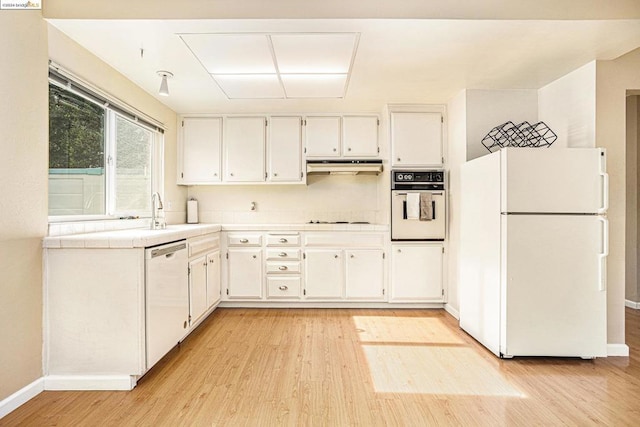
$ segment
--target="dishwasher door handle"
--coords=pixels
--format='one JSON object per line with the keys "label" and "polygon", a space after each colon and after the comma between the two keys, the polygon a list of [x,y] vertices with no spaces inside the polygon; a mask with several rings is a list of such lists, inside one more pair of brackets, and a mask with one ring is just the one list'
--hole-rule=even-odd
{"label": "dishwasher door handle", "polygon": [[169,256],[180,250],[186,249],[186,241],[175,245],[154,249],[151,252],[151,258],[155,258],[161,256],[166,256],[167,258],[171,257]]}

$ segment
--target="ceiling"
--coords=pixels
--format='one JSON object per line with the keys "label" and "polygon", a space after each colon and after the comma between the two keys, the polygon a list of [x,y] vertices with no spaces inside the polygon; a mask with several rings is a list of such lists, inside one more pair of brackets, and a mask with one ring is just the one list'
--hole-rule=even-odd
{"label": "ceiling", "polygon": [[[255,20],[251,19],[203,20],[122,20],[50,19],[50,23],[178,113],[190,113],[264,111],[378,111],[385,103],[445,103],[462,89],[537,89],[593,60],[610,60],[640,47],[640,20],[574,21],[501,20],[325,19]],[[345,33],[358,35],[357,50],[353,59],[344,97],[327,99],[229,99],[219,85],[183,40],[184,35],[215,34],[247,35],[252,34],[275,34],[284,36],[288,33]],[[169,70],[174,76],[169,81],[170,97],[157,96],[160,83],[157,70]]]}

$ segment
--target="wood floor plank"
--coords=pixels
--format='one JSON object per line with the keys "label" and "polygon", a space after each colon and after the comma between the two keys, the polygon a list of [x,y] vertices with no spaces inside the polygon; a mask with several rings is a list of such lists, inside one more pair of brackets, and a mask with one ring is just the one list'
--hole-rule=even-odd
{"label": "wood floor plank", "polygon": [[218,309],[188,338],[158,363],[131,392],[44,392],[0,420],[0,426],[371,426],[459,425],[482,426],[517,425],[637,425],[640,415],[640,312],[627,308],[626,327],[630,357],[587,360],[567,358],[530,358],[498,359],[459,328],[456,320],[442,310],[304,309]]}

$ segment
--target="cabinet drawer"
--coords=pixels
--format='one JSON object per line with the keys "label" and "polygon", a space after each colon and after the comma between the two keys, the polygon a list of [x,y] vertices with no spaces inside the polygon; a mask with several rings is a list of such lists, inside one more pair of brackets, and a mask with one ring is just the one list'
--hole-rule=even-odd
{"label": "cabinet drawer", "polygon": [[364,248],[380,248],[384,247],[385,238],[384,234],[350,233],[328,233],[307,234],[305,236],[305,245],[311,247],[331,247],[338,248],[342,247],[347,248],[351,247]]}
{"label": "cabinet drawer", "polygon": [[270,249],[266,251],[268,260],[279,260],[283,261],[294,260],[300,260],[300,256],[301,252],[300,249],[295,249],[284,248],[280,249]]}
{"label": "cabinet drawer", "polygon": [[267,246],[300,246],[300,234],[267,234]]}
{"label": "cabinet drawer", "polygon": [[272,277],[267,277],[267,297],[270,299],[286,298],[291,299],[291,298],[300,299],[301,280],[300,277]]}
{"label": "cabinet drawer", "polygon": [[228,234],[227,240],[229,246],[262,246],[262,234]]}
{"label": "cabinet drawer", "polygon": [[301,270],[300,266],[300,262],[278,262],[272,261],[274,262],[267,262],[267,273],[281,273],[285,274],[294,273],[300,273]]}
{"label": "cabinet drawer", "polygon": [[198,237],[191,239],[187,239],[188,245],[188,256],[191,257],[205,251],[211,250],[219,248],[220,244],[220,239],[219,235],[205,235],[207,236]]}

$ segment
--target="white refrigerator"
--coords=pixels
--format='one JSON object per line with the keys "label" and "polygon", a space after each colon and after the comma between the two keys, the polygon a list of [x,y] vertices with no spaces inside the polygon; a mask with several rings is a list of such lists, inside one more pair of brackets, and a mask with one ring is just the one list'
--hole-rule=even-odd
{"label": "white refrigerator", "polygon": [[551,148],[508,148],[467,162],[461,167],[461,191],[459,273],[460,327],[499,357],[528,356],[558,356],[590,358],[606,356],[606,262],[608,251],[608,223],[605,215],[608,207],[608,180],[605,151],[598,148],[555,149]]}

